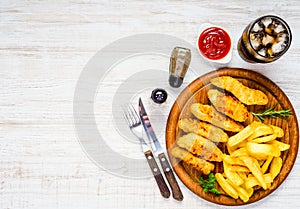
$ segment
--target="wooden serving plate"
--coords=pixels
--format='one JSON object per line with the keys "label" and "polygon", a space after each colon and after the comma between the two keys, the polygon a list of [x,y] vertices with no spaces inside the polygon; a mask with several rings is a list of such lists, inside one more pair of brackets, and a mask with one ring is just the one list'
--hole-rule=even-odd
{"label": "wooden serving plate", "polygon": [[[298,124],[294,109],[288,98],[280,88],[273,82],[264,76],[256,72],[244,69],[236,68],[223,68],[206,74],[198,78],[188,85],[179,96],[175,102],[170,112],[166,128],[166,144],[170,160],[174,170],[183,183],[193,192],[200,197],[206,200],[217,204],[234,206],[239,205],[243,205],[255,202],[267,196],[277,189],[289,174],[293,166],[297,156],[299,140],[299,133]],[[192,103],[199,102],[205,104],[210,104],[207,95],[207,90],[213,86],[209,81],[213,78],[226,75],[237,79],[250,88],[261,90],[268,96],[269,101],[267,105],[263,106],[260,105],[246,106],[250,112],[259,112],[278,103],[278,109],[283,109],[290,108],[294,114],[286,120],[278,118],[265,120],[266,123],[281,127],[284,131],[285,136],[280,139],[282,142],[290,144],[290,149],[286,151],[282,152],[283,166],[280,173],[275,179],[270,189],[266,190],[260,189],[256,190],[250,200],[246,203],[239,199],[236,200],[226,195],[218,195],[204,192],[199,183],[199,178],[200,174],[182,162],[172,156],[170,151],[176,144],[176,139],[182,135],[182,131],[179,130],[177,123],[181,118],[189,118],[193,117],[189,107]],[[221,164],[216,164],[216,169],[218,172],[222,172]],[[244,125],[246,125],[252,121],[253,117],[246,121]],[[218,146],[224,149],[224,146],[220,145]]]}

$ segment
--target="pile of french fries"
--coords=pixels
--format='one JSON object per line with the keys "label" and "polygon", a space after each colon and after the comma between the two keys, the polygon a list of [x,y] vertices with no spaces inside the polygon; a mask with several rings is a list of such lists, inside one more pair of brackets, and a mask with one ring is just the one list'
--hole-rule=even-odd
{"label": "pile of french fries", "polygon": [[291,146],[276,139],[283,137],[284,131],[279,127],[254,121],[237,134],[230,137],[226,145],[229,154],[223,154],[223,163],[224,173],[216,173],[215,176],[218,183],[227,195],[235,199],[239,198],[246,203],[253,194],[255,189],[259,187],[263,188],[265,190],[269,189],[276,176],[278,175],[282,167],[282,163],[281,152],[289,149]]}

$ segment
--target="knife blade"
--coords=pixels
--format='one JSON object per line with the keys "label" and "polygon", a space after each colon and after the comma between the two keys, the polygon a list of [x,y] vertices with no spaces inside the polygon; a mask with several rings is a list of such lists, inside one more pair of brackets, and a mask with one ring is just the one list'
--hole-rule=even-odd
{"label": "knife blade", "polygon": [[141,98],[139,98],[139,113],[142,124],[145,130],[147,136],[150,142],[150,144],[154,154],[158,157],[164,173],[171,188],[172,192],[173,198],[180,201],[183,200],[183,195],[179,186],[176,179],[169,162],[157,138],[153,129],[150,121],[143,104]]}

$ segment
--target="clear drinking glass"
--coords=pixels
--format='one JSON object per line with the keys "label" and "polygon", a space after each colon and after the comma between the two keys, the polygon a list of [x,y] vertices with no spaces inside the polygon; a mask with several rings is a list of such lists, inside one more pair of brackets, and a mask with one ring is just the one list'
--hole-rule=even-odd
{"label": "clear drinking glass", "polygon": [[259,18],[250,23],[244,30],[241,38],[238,43],[238,51],[241,58],[248,62],[255,63],[267,63],[272,62],[278,59],[287,51],[290,46],[292,38],[291,30],[286,22],[281,18],[277,16],[271,15],[267,15]]}
{"label": "clear drinking glass", "polygon": [[172,87],[177,88],[181,86],[183,82],[183,80],[188,69],[191,59],[191,53],[190,49],[185,48],[181,47],[175,47],[172,52],[170,59],[169,72],[169,83]]}

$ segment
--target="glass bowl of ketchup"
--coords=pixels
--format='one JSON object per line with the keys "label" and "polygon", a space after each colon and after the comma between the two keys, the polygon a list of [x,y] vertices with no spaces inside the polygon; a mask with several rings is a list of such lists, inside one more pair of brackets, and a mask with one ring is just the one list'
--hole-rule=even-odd
{"label": "glass bowl of ketchup", "polygon": [[197,43],[197,47],[201,56],[205,59],[209,61],[220,63],[227,63],[231,60],[232,54],[232,46],[233,46],[231,37],[229,33],[224,28],[210,24],[206,23],[206,24],[201,25]]}

